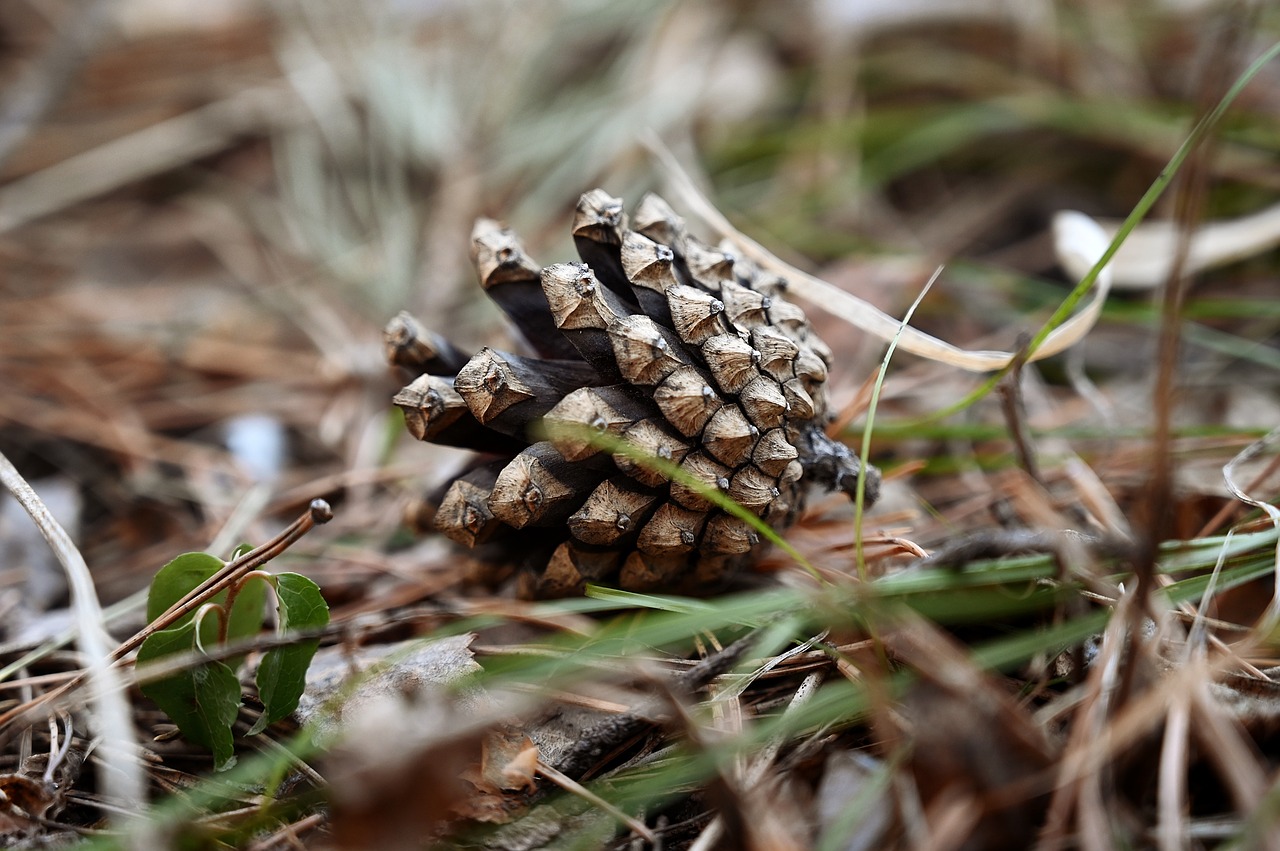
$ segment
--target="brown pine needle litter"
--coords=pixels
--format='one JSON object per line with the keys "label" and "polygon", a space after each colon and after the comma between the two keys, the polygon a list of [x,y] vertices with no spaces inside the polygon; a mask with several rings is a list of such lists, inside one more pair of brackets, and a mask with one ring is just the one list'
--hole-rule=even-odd
{"label": "brown pine needle litter", "polygon": [[[0,3],[0,468],[8,493],[0,503],[0,847],[493,848],[713,849],[1270,848],[1280,834],[1278,424],[1280,420],[1280,181],[1274,172],[1280,21],[1266,5],[893,3],[474,4],[121,0],[72,10]],[[238,764],[227,772],[139,690],[136,645],[242,576],[264,569],[314,579],[331,613],[328,625],[294,638],[269,619],[259,634],[169,657],[142,681],[243,661],[242,701],[230,728]],[[261,659],[303,640],[319,643],[297,711],[251,735],[270,705],[253,678]],[[142,615],[147,587],[162,564],[193,550],[227,560],[213,583],[151,624]]]}

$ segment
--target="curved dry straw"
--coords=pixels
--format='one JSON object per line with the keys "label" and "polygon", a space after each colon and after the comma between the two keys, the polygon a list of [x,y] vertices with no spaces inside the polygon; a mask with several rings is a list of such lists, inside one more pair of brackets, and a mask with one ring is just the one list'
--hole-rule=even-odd
{"label": "curved dry straw", "polygon": [[[975,372],[997,371],[961,401],[919,420],[923,423],[955,414],[987,394],[1011,369],[1021,353],[965,350],[900,323],[868,303],[831,284],[784,263],[758,243],[738,231],[700,191],[672,153],[652,132],[643,141],[663,165],[686,206],[759,265],[788,279],[790,291],[839,318],[887,342],[898,337],[898,347],[915,354]],[[1246,85],[1280,53],[1280,42],[1263,53],[1239,76],[1210,113],[1201,118],[1098,256],[1081,258],[1089,269],[1025,348],[1028,363],[1062,352],[1086,336],[1097,320],[1111,284],[1108,265],[1133,230],[1138,227],[1190,155],[1216,125]],[[1080,227],[1075,217],[1088,218],[1079,213],[1063,213],[1054,230]],[[1096,288],[1093,300],[1079,314],[1071,315],[1081,303]],[[1101,228],[1088,219],[1101,235]]]}
{"label": "curved dry straw", "polygon": [[146,781],[131,721],[131,712],[118,674],[112,667],[113,656],[109,652],[102,608],[87,564],[65,530],[52,515],[45,504],[7,458],[0,453],[0,480],[31,516],[67,573],[81,652],[89,665],[79,677],[35,700],[0,715],[0,731],[9,720],[18,717],[33,705],[70,690],[71,684],[91,680],[98,686],[93,697],[100,731],[114,746],[105,750],[101,775],[104,791],[131,810],[145,801]]}

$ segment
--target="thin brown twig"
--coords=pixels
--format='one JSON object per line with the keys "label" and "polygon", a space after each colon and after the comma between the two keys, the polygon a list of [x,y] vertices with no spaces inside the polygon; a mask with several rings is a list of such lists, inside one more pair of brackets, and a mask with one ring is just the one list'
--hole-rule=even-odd
{"label": "thin brown twig", "polygon": [[1167,711],[1167,720],[1162,739],[1157,787],[1157,838],[1161,851],[1180,851],[1185,848],[1186,824],[1185,808],[1187,799],[1186,772],[1190,739],[1191,697],[1181,692],[1175,695]]}
{"label": "thin brown twig", "polygon": [[[561,757],[558,768],[568,776],[583,777],[597,765],[602,756],[651,727],[653,723],[651,719],[634,712],[611,717],[583,732],[573,747]],[[670,685],[664,679],[662,689],[670,691],[672,687],[684,691],[690,691],[701,687],[734,666],[751,646],[757,636],[750,634],[737,640],[720,651],[697,662],[691,667],[672,676]],[[654,675],[653,680],[662,679]]]}
{"label": "thin brown twig", "polygon": [[1046,486],[1041,474],[1026,424],[1026,410],[1021,390],[1022,370],[1026,362],[1030,336],[1024,333],[1017,338],[1017,352],[1012,362],[1009,372],[997,387],[1001,400],[1002,408],[1019,463],[1032,479],[1042,487]]}
{"label": "thin brown twig", "polygon": [[553,767],[539,759],[537,766],[537,772],[564,790],[585,800],[609,814],[632,831],[652,844],[657,844],[657,835],[642,822],[626,813]]}
{"label": "thin brown twig", "polygon": [[300,832],[308,832],[320,826],[327,817],[327,813],[314,813],[295,822],[285,825],[273,833],[247,846],[250,851],[267,851],[272,848],[279,847],[279,843],[292,840],[292,844],[296,844]]}
{"label": "thin brown twig", "polygon": [[[1142,618],[1152,615],[1151,596],[1157,588],[1159,544],[1174,535],[1173,452],[1173,418],[1178,395],[1177,382],[1183,311],[1193,272],[1188,265],[1194,231],[1203,218],[1211,174],[1210,166],[1214,153],[1214,138],[1208,137],[1190,154],[1184,171],[1178,176],[1178,190],[1175,198],[1178,239],[1169,274],[1163,286],[1157,353],[1157,366],[1152,403],[1154,411],[1151,472],[1146,488],[1145,517],[1140,518],[1141,535],[1133,565],[1136,582],[1133,591],[1137,604],[1129,610],[1128,650],[1118,693],[1117,706],[1129,701],[1135,691],[1143,639]],[[1197,119],[1210,114],[1232,75],[1229,61],[1215,63],[1216,74],[1207,75],[1198,92]],[[1211,54],[1223,58],[1237,54],[1235,48],[1244,31],[1237,23],[1224,29]]]}

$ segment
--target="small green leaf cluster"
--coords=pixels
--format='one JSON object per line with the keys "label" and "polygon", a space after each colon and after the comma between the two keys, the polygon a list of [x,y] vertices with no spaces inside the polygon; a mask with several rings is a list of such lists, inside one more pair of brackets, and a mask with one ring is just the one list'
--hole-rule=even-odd
{"label": "small green leaf cluster", "polygon": [[[313,631],[327,625],[330,613],[316,583],[300,574],[254,571],[169,627],[152,634],[140,646],[137,657],[144,695],[153,700],[190,740],[212,750],[217,771],[235,765],[233,726],[241,706],[241,686],[236,672],[245,657],[215,659],[217,647],[256,636],[264,626],[268,586],[276,600],[276,634],[282,637]],[[255,676],[264,711],[249,734],[254,734],[295,711],[304,688],[306,671],[319,644],[314,638],[275,647],[265,653]],[[219,558],[205,553],[185,553],[161,568],[151,584],[147,604],[147,619],[151,622],[227,565]],[[148,680],[145,668],[169,657],[184,657],[192,661],[177,672]]]}

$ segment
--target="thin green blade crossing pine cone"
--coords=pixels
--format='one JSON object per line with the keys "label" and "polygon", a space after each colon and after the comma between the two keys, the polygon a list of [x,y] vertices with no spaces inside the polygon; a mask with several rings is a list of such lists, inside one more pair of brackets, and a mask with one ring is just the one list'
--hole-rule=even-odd
{"label": "thin green blade crossing pine cone", "polygon": [[[649,194],[627,218],[622,201],[597,188],[582,196],[571,228],[580,261],[540,267],[532,261],[516,235],[496,221],[481,218],[473,229],[471,254],[482,286],[528,344],[532,356],[485,348],[471,357],[405,312],[393,319],[384,333],[388,361],[418,376],[394,397],[414,438],[480,452],[474,464],[436,494],[416,517],[453,540],[520,567],[519,589],[524,596],[561,596],[579,592],[588,581],[629,589],[693,593],[712,591],[750,561],[761,541],[750,524],[722,510],[687,482],[673,481],[628,453],[611,453],[599,434],[679,468],[687,478],[719,491],[778,531],[796,522],[810,489],[855,493],[861,470],[847,446],[827,438],[828,404],[825,385],[832,356],[799,307],[783,298],[787,283],[730,252],[698,241],[664,200]],[[880,476],[874,468],[867,471],[866,500],[874,501]]]}

